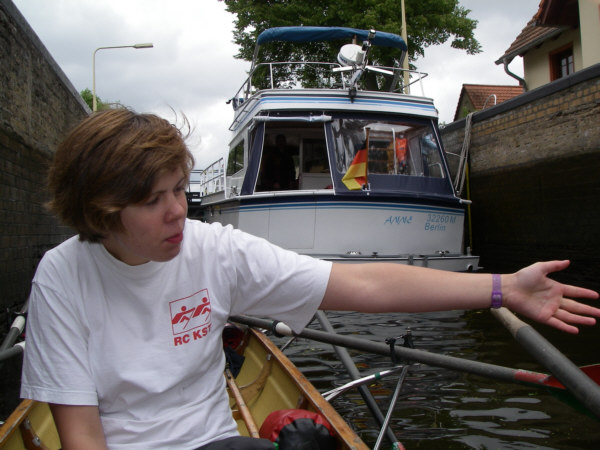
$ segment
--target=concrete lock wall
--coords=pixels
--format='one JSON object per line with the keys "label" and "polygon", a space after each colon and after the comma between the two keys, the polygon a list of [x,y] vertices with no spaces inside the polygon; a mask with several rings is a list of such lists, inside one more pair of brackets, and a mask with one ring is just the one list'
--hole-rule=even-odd
{"label": "concrete lock wall", "polygon": [[[513,270],[537,260],[554,259],[571,259],[573,263],[571,272],[589,280],[600,268],[600,233],[598,227],[600,217],[600,63],[555,82],[523,94],[511,100],[472,115],[470,150],[470,183],[472,219],[473,253],[481,255],[482,266],[493,265],[495,269]],[[447,151],[459,154],[465,137],[465,119],[447,125],[442,131],[442,139]]]}
{"label": "concrete lock wall", "polygon": [[32,277],[39,261],[44,252],[73,234],[70,229],[59,225],[56,219],[44,211],[43,203],[48,199],[45,189],[47,167],[56,146],[69,130],[89,113],[89,109],[75,89],[14,5],[10,0],[0,0],[0,237],[1,241],[0,264],[0,323],[2,327],[0,337],[8,330],[7,322],[11,319],[9,310],[22,306],[28,296]]}

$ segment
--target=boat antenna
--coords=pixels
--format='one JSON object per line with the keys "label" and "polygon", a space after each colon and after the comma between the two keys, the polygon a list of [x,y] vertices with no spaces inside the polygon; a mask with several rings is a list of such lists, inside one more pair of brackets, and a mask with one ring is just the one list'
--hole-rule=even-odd
{"label": "boat antenna", "polygon": [[349,92],[349,96],[352,103],[357,95],[357,88],[356,86],[359,80],[362,76],[366,68],[368,61],[368,54],[370,49],[372,45],[371,42],[374,38],[376,34],[376,30],[370,29],[368,34],[367,39],[363,42],[361,50],[362,54],[362,60],[358,64],[356,70],[353,75],[350,81]]}
{"label": "boat antenna", "polygon": [[368,31],[367,39],[363,41],[362,46],[355,45],[356,35],[353,39],[353,44],[344,45],[338,55],[338,61],[344,66],[332,69],[335,72],[352,71],[352,76],[349,82],[349,86],[348,90],[350,99],[353,102],[357,94],[357,84],[365,71],[373,71],[385,74],[391,76],[395,74],[391,71],[378,67],[368,65],[368,54],[370,50],[376,34],[376,30],[372,29]]}

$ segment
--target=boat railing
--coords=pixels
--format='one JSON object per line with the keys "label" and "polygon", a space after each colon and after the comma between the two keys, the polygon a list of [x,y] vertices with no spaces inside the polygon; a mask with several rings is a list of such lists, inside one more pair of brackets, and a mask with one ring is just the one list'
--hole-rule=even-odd
{"label": "boat railing", "polygon": [[[237,109],[254,94],[263,89],[288,89],[303,88],[326,89],[345,89],[350,87],[350,79],[354,69],[349,70],[338,63],[320,62],[287,61],[283,62],[265,62],[257,64],[235,94],[229,101],[233,103],[233,108]],[[420,95],[425,96],[423,81],[429,74],[423,72],[395,67],[373,65],[366,68],[384,76],[391,77],[391,81],[386,84],[384,92],[409,93],[411,86],[418,84],[420,88]]]}
{"label": "boat railing", "polygon": [[[229,129],[234,131],[246,115],[254,106],[251,97],[262,89],[274,89],[288,90],[301,88],[306,89],[334,89],[349,90],[353,89],[351,80],[356,69],[344,67],[337,63],[319,62],[291,62],[271,62],[257,64],[232,98],[228,101],[236,112],[234,119]],[[374,66],[366,66],[365,70],[373,72],[392,79],[387,83],[386,89],[381,89],[377,92],[389,92],[410,94],[410,87],[418,83],[421,96],[425,96],[423,81],[429,74],[414,70],[403,69],[398,67]],[[357,90],[363,90],[361,86],[357,86]]]}
{"label": "boat railing", "polygon": [[223,157],[222,157],[204,169],[195,169],[191,171],[188,186],[188,196],[193,203],[194,200],[198,201],[204,196],[224,191],[226,186],[226,179],[225,162]]}

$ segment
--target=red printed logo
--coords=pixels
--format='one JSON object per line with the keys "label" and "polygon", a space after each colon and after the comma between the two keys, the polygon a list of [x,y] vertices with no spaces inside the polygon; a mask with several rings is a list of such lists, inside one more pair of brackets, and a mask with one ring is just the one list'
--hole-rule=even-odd
{"label": "red printed logo", "polygon": [[171,321],[174,338],[174,344],[178,345],[202,338],[207,335],[211,327],[211,309],[209,297],[207,289],[203,289],[187,297],[170,302]]}

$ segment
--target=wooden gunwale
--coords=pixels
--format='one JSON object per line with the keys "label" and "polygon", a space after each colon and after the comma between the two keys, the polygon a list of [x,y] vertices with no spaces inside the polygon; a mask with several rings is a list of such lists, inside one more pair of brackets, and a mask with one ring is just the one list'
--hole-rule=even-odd
{"label": "wooden gunwale", "polygon": [[[368,448],[348,424],[333,407],[330,403],[326,401],[313,385],[300,371],[277,347],[269,338],[262,333],[251,328],[250,331],[266,352],[273,355],[274,364],[272,377],[278,377],[278,370],[282,371],[286,378],[293,381],[298,390],[299,394],[295,405],[287,407],[299,407],[303,402],[307,404],[306,409],[312,410],[320,413],[328,420],[345,449],[367,450]],[[261,424],[264,419],[259,412],[259,417],[256,417],[256,421]],[[238,378],[243,379],[243,369]],[[245,354],[246,358],[250,356],[247,349]],[[279,407],[273,409],[285,409],[285,407]]]}

